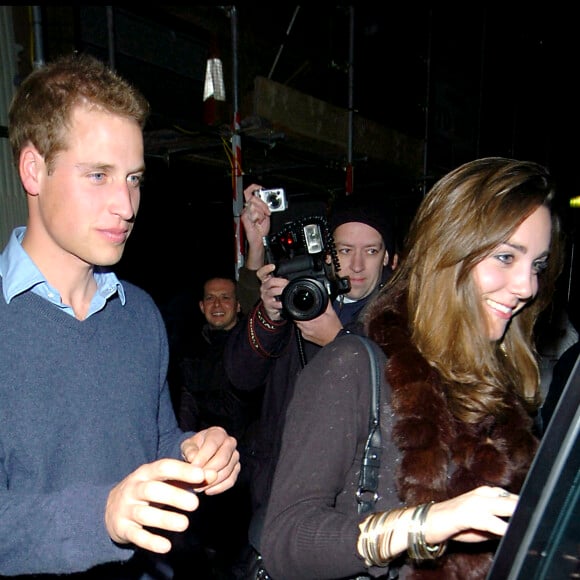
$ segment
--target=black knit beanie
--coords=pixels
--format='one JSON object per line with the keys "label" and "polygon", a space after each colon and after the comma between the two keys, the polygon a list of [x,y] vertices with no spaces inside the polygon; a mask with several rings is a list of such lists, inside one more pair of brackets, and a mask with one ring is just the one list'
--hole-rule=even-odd
{"label": "black knit beanie", "polygon": [[395,237],[393,227],[386,211],[376,200],[354,193],[336,200],[330,210],[329,217],[329,222],[330,228],[333,233],[337,227],[343,224],[351,222],[356,222],[363,223],[377,230],[381,235],[390,258],[392,258],[395,252]]}

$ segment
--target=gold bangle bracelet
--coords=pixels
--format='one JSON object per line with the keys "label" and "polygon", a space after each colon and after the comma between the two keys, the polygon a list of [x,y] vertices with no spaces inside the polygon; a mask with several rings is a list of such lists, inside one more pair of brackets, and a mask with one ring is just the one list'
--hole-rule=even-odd
{"label": "gold bangle bracelet", "polygon": [[360,532],[357,544],[357,548],[358,552],[364,560],[366,567],[377,566],[382,567],[387,566],[394,557],[391,549],[392,539],[398,521],[408,508],[404,508],[396,508],[383,512],[374,513],[367,517],[359,526]]}
{"label": "gold bangle bracelet", "polygon": [[416,561],[433,560],[443,555],[447,546],[447,542],[443,542],[436,544],[428,544],[425,539],[425,528],[427,515],[431,507],[436,502],[432,501],[417,506],[413,512],[409,526],[408,535],[408,554],[410,558]]}

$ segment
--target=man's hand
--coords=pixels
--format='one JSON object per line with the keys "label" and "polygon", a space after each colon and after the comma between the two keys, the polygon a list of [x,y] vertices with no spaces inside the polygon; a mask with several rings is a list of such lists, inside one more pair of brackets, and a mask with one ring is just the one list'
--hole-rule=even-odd
{"label": "man's hand", "polygon": [[258,270],[264,263],[264,256],[265,252],[263,244],[263,237],[269,234],[271,222],[270,218],[271,212],[268,206],[264,201],[254,194],[255,191],[262,189],[262,186],[255,184],[250,184],[244,191],[245,204],[244,209],[241,215],[241,220],[248,245],[248,251],[245,264],[248,269],[253,270]]}
{"label": "man's hand", "polygon": [[131,543],[139,547],[158,553],[168,553],[172,545],[168,539],[153,532],[154,528],[175,532],[183,532],[190,522],[186,514],[175,512],[172,508],[186,512],[193,512],[199,506],[199,498],[193,491],[216,494],[233,486],[240,472],[239,453],[236,448],[236,440],[219,427],[211,427],[197,433],[182,443],[182,453],[185,460],[162,459],[143,465],[127,476],[110,491],[105,512],[105,525],[112,540],[121,544]]}
{"label": "man's hand", "polygon": [[[181,447],[183,458],[194,466],[203,468],[208,484],[195,489],[199,492],[204,492],[209,495],[214,495],[222,492],[230,488],[235,484],[241,468],[239,452],[236,447],[237,443],[235,438],[228,435],[222,427],[213,426],[200,431],[182,443]],[[215,478],[210,479],[207,475],[215,473]]]}
{"label": "man's hand", "polygon": [[112,489],[108,498],[105,513],[105,524],[112,541],[122,544],[131,543],[139,547],[158,553],[167,553],[172,548],[169,540],[145,528],[147,527],[176,532],[185,531],[189,522],[187,515],[166,508],[174,508],[187,512],[195,511],[199,504],[199,499],[190,487],[204,484],[216,477],[216,472],[206,474],[203,469],[175,459],[163,459],[143,465],[130,474]]}
{"label": "man's hand", "polygon": [[260,291],[260,295],[265,312],[270,320],[277,321],[281,319],[282,303],[279,299],[284,289],[290,283],[286,278],[274,277],[273,272],[275,268],[275,264],[266,264],[257,271],[257,275],[261,282]]}
{"label": "man's hand", "polygon": [[311,320],[294,322],[301,332],[303,338],[320,346],[324,346],[332,341],[337,335],[343,327],[337,315],[332,306],[330,300],[326,309],[321,315]]}

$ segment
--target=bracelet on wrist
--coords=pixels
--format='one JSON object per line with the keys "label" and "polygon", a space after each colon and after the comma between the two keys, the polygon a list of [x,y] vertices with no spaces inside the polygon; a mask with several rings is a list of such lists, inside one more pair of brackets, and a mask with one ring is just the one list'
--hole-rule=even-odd
{"label": "bracelet on wrist", "polygon": [[357,547],[359,554],[363,557],[366,567],[376,566],[383,567],[387,566],[396,555],[392,553],[391,548],[392,540],[396,527],[397,522],[402,515],[407,511],[407,508],[397,508],[386,511],[374,513],[367,517],[359,526],[361,532],[358,540]]}
{"label": "bracelet on wrist", "polygon": [[431,507],[436,502],[433,501],[421,504],[414,508],[409,525],[408,534],[408,554],[410,558],[416,561],[433,560],[438,558],[444,554],[447,546],[447,542],[443,542],[436,544],[428,544],[425,539],[425,531],[427,515]]}

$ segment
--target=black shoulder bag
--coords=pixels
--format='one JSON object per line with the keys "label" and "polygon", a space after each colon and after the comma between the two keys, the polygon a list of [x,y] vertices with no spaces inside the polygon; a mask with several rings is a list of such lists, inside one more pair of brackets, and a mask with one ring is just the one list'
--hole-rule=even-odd
{"label": "black shoulder bag", "polygon": [[363,336],[358,336],[368,352],[371,370],[371,393],[369,423],[369,432],[365,446],[359,478],[359,483],[356,495],[359,515],[370,512],[378,499],[378,484],[380,463],[381,445],[380,414],[380,377],[381,370],[378,365],[373,343],[367,338]]}

